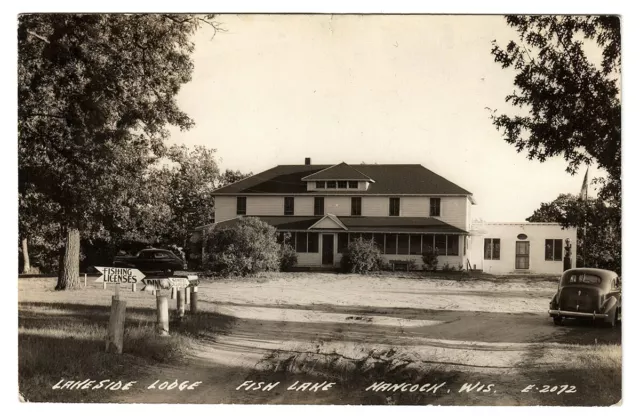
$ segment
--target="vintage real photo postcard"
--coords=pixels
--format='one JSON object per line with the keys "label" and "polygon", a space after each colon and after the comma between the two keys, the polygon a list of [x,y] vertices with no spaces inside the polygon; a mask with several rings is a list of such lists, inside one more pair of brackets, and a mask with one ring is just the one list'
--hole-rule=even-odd
{"label": "vintage real photo postcard", "polygon": [[612,406],[622,400],[621,141],[621,19],[611,15],[245,14],[58,14],[18,15],[18,111],[19,227],[18,329],[19,397],[22,402],[101,403],[521,406]]}

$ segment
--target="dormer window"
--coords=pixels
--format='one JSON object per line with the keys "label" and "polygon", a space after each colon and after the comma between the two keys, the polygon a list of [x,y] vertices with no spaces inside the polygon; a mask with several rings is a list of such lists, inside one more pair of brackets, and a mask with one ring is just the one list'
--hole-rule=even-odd
{"label": "dormer window", "polygon": [[347,187],[347,181],[338,181],[337,184],[338,189],[346,189]]}
{"label": "dormer window", "polygon": [[336,181],[327,181],[326,187],[328,188],[326,189],[335,189],[336,187]]}
{"label": "dormer window", "polygon": [[316,181],[316,189],[324,189],[325,187],[325,181]]}
{"label": "dormer window", "polygon": [[358,182],[356,181],[349,181],[348,184],[348,188],[351,189],[358,189]]}

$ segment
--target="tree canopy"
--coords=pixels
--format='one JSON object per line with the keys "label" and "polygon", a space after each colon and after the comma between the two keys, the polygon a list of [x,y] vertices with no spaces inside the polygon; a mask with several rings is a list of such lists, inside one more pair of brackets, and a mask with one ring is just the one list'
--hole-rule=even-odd
{"label": "tree canopy", "polygon": [[528,158],[542,161],[555,156],[561,156],[568,162],[567,171],[574,174],[581,164],[595,164],[608,172],[608,179],[598,179],[602,185],[600,195],[614,205],[620,206],[621,192],[621,108],[620,89],[621,53],[620,18],[615,16],[506,16],[506,22],[518,32],[518,40],[512,40],[502,47],[494,40],[492,51],[495,61],[503,67],[517,71],[514,80],[516,90],[505,98],[513,110],[501,113],[493,109],[492,122],[503,135],[505,141],[515,146],[519,152],[526,151]]}
{"label": "tree canopy", "polygon": [[[39,214],[42,205],[46,205],[48,214],[59,226],[64,239],[63,269],[59,277],[58,289],[73,287],[77,282],[79,232],[88,237],[122,228],[131,218],[131,211],[139,195],[137,179],[142,179],[148,167],[166,154],[167,125],[177,126],[184,130],[191,128],[195,122],[177,107],[176,97],[182,84],[190,81],[193,68],[191,57],[194,47],[191,36],[202,24],[217,27],[210,16],[175,15],[35,14],[20,16],[18,31],[18,118],[19,186],[21,212]],[[21,235],[28,235],[26,216],[21,223]]]}
{"label": "tree canopy", "polygon": [[606,204],[601,198],[593,198],[585,202],[575,195],[567,194],[561,194],[554,201],[547,203],[542,203],[526,221],[533,222],[554,222],[559,223],[564,227],[577,227],[577,243],[574,249],[578,249],[574,254],[577,259],[577,265],[609,269],[620,273],[621,265],[621,227],[618,209]]}

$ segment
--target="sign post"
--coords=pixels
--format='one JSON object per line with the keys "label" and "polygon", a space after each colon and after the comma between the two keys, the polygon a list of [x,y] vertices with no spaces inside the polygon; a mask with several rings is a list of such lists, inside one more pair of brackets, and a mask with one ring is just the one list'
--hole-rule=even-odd
{"label": "sign post", "polygon": [[163,296],[159,291],[156,296],[157,306],[157,331],[160,336],[169,336],[169,322],[168,305],[168,301],[167,296]]}
{"label": "sign post", "polygon": [[145,276],[137,269],[106,267],[94,267],[102,274],[95,282],[103,282],[103,289],[106,289],[106,283],[112,283],[116,286],[113,295],[106,342],[106,351],[121,354],[123,350],[125,316],[126,312],[126,301],[120,299],[120,285],[123,283],[131,283],[134,287],[137,282],[142,280]]}
{"label": "sign post", "polygon": [[196,314],[197,312],[198,293],[198,286],[194,286],[190,288],[191,292],[191,296],[190,309],[191,314]]}

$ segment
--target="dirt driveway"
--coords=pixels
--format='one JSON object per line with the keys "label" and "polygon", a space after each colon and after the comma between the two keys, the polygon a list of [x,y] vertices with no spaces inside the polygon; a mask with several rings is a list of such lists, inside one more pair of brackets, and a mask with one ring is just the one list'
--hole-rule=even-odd
{"label": "dirt driveway", "polygon": [[[535,404],[583,404],[590,399],[582,382],[571,382],[574,371],[567,369],[565,360],[588,355],[594,344],[620,344],[620,329],[609,329],[573,322],[564,327],[555,327],[545,313],[556,286],[555,282],[523,279],[479,281],[472,280],[420,279],[403,275],[370,277],[323,274],[294,274],[261,280],[208,281],[199,286],[199,308],[230,317],[229,328],[202,337],[192,349],[184,365],[155,367],[143,381],[168,380],[203,381],[198,391],[160,391],[143,388],[116,396],[113,401],[163,403],[205,403],[460,404],[500,405]],[[44,295],[20,295],[21,302],[63,298],[61,292]],[[277,383],[271,390],[257,389],[249,382]],[[314,392],[300,386],[302,382],[318,383]],[[320,383],[336,383],[323,390],[318,390]],[[149,304],[143,297],[136,304]],[[534,390],[523,392],[531,384]],[[469,385],[478,384],[471,391]]]}

